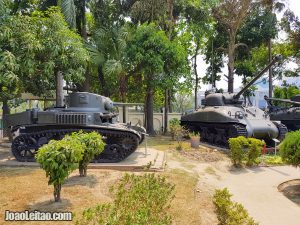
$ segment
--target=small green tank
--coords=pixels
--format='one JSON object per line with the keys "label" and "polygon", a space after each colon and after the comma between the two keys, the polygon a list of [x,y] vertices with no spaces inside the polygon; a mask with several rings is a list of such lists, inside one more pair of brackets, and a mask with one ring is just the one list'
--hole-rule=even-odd
{"label": "small green tank", "polygon": [[117,121],[118,113],[114,112],[114,103],[108,97],[86,92],[73,92],[68,95],[66,99],[66,106],[49,108],[42,111],[35,109],[30,109],[20,113],[12,114],[7,116],[7,123],[11,131],[13,137],[11,149],[13,154],[18,161],[35,161],[34,157],[39,148],[53,139],[60,140],[67,134],[81,130],[86,132],[95,131],[102,135],[106,145],[104,151],[93,159],[94,162],[118,162],[124,159],[136,150],[139,144],[143,141],[146,131],[144,127],[130,124],[120,123]]}

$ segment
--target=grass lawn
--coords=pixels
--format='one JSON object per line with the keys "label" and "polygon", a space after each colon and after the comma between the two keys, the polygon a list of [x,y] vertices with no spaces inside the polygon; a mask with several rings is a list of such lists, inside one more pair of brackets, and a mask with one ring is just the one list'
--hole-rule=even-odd
{"label": "grass lawn", "polygon": [[[71,211],[75,216],[74,222],[59,222],[59,224],[73,224],[81,215],[84,209],[103,203],[112,201],[113,197],[109,191],[110,187],[118,181],[123,176],[125,172],[112,170],[92,169],[88,170],[88,176],[83,178],[78,176],[78,171],[73,172],[62,188],[62,202],[56,204],[53,200],[53,186],[48,186],[48,181],[43,170],[38,168],[18,167],[11,168],[5,167],[0,167],[0,177],[1,181],[0,190],[0,211],[5,213],[5,210],[18,211],[28,210],[51,211]],[[197,183],[199,178],[196,173],[190,173],[180,169],[167,169],[159,174],[167,176],[167,180],[175,184],[175,197],[172,202],[169,211],[175,224],[200,224],[204,217],[200,211],[209,208],[212,213],[213,208],[210,196],[201,194],[200,198],[197,189]],[[171,140],[171,137],[160,136],[158,137],[149,137],[147,141],[148,146],[157,149],[181,155],[181,152],[175,150],[177,142]],[[190,149],[188,140],[183,142],[184,149]],[[0,213],[0,225],[4,219],[4,213]],[[34,222],[22,222],[22,224],[37,224]],[[189,159],[183,155],[180,160]],[[53,224],[58,222],[46,222],[46,224]],[[135,174],[141,174],[146,172],[135,172]]]}

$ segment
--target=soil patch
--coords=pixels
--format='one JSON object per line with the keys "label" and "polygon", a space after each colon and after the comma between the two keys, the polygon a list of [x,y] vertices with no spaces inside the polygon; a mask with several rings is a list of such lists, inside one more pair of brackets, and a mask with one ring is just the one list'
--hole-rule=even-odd
{"label": "soil patch", "polygon": [[225,155],[225,154],[220,152],[216,150],[208,149],[210,150],[200,148],[199,150],[195,150],[181,151],[180,152],[181,155],[188,158],[189,159],[195,160],[201,162],[214,162],[219,161],[224,159]]}

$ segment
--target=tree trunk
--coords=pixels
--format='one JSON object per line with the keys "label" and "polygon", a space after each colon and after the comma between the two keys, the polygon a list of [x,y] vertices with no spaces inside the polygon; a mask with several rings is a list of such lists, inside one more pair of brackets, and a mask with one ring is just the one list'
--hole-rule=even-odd
{"label": "tree trunk", "polygon": [[102,93],[101,94],[108,97],[110,96],[109,94],[108,87],[107,89],[106,84],[104,74],[102,70],[102,66],[100,64],[98,67],[98,76],[100,84],[102,91]]}
{"label": "tree trunk", "polygon": [[169,105],[168,106],[169,99],[168,101],[169,97],[169,90],[167,90],[169,89],[165,90],[165,103],[164,108],[165,106],[164,115],[164,134],[167,134],[168,130],[168,121]]}
{"label": "tree trunk", "polygon": [[198,107],[198,95],[197,97],[198,92],[199,78],[197,70],[197,57],[199,49],[200,42],[199,39],[197,39],[195,52],[194,59],[194,66],[195,82],[195,91],[194,108],[197,109]]}
{"label": "tree trunk", "polygon": [[[272,65],[269,69],[269,97],[272,97],[273,87],[273,81],[272,83],[273,76],[273,72]],[[268,48],[269,58],[269,62],[273,61],[272,60],[272,42],[270,38],[268,41]]]}
{"label": "tree trunk", "polygon": [[91,79],[89,67],[88,65],[85,73],[85,80],[83,84],[83,91],[88,92],[90,92],[90,77]]}
{"label": "tree trunk", "polygon": [[87,41],[87,27],[85,14],[86,12],[86,0],[82,0],[81,11],[81,15],[82,19],[81,17],[82,22],[81,31],[81,35],[85,41],[86,39]]}
{"label": "tree trunk", "polygon": [[172,95],[173,91],[171,90],[169,90],[168,95],[169,95],[168,98],[168,105],[169,113],[172,113],[173,111],[172,107],[172,103],[173,93]]}
{"label": "tree trunk", "polygon": [[234,91],[234,69],[235,47],[235,35],[229,35],[230,39],[229,38],[228,51],[228,91],[229,93],[233,93]]}
{"label": "tree trunk", "polygon": [[155,134],[154,130],[153,121],[153,104],[154,92],[153,87],[149,87],[149,85],[147,89],[146,100],[146,124],[147,132],[149,135],[153,135]]}
{"label": "tree trunk", "polygon": [[79,171],[80,177],[86,177],[87,175],[87,166],[82,166],[84,165],[79,164]]}
{"label": "tree trunk", "polygon": [[61,200],[61,184],[54,184],[54,196],[55,202],[60,202]]}
{"label": "tree trunk", "polygon": [[11,138],[10,135],[10,131],[7,124],[6,115],[9,115],[10,113],[10,109],[8,104],[8,100],[6,99],[4,99],[3,102],[2,110],[3,112],[3,137],[7,137]]}
{"label": "tree trunk", "polygon": [[61,71],[58,71],[56,74],[56,107],[62,107],[63,105],[63,101],[64,97],[63,92],[63,76]]}

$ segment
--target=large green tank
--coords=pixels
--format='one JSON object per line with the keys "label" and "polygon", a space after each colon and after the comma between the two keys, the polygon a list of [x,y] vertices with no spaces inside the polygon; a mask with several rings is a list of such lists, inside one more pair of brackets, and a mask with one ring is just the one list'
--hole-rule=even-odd
{"label": "large green tank", "polygon": [[230,93],[210,93],[205,97],[204,106],[189,114],[183,115],[181,118],[181,124],[186,127],[191,131],[200,132],[201,141],[205,141],[215,145],[228,146],[228,139],[230,138],[239,136],[252,137],[269,141],[275,138],[281,140],[283,139],[287,131],[286,127],[278,121],[271,121],[267,113],[256,107],[250,106],[243,106],[244,101],[240,96],[275,63],[280,60],[281,56],[276,56],[268,66],[267,66],[246,85],[241,91],[236,94]]}
{"label": "large green tank", "polygon": [[[271,120],[279,120],[287,127],[289,131],[293,131],[298,130],[300,129],[300,95],[295,95],[297,96],[293,96],[289,101],[289,99],[269,98],[265,95],[265,100],[267,101],[268,105],[268,109],[267,111],[269,115]],[[279,107],[274,105],[273,103],[274,101],[291,104],[290,105],[292,106],[286,107]]]}
{"label": "large green tank", "polygon": [[146,131],[143,127],[117,122],[118,113],[114,112],[114,104],[109,98],[96,94],[84,92],[73,92],[68,95],[66,99],[66,107],[59,107],[49,108],[43,111],[36,109],[31,109],[24,112],[13,114],[7,116],[7,123],[11,130],[13,138],[11,150],[13,154],[18,161],[35,161],[34,156],[39,148],[53,139],[60,140],[67,134],[81,130],[88,132],[91,131],[97,131],[102,135],[106,144],[104,151],[99,155],[94,158],[93,162],[118,162],[124,159],[136,150],[139,144],[143,141]]}

